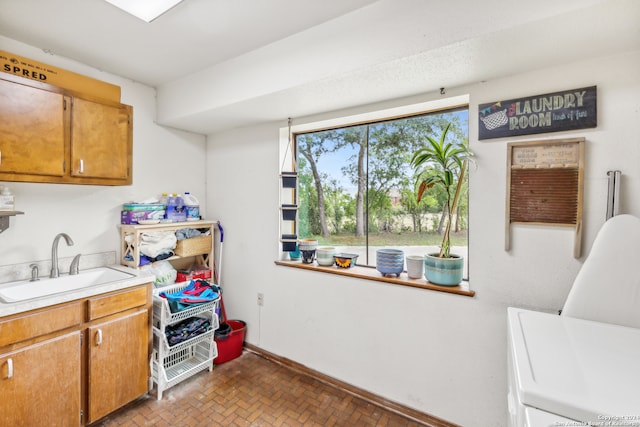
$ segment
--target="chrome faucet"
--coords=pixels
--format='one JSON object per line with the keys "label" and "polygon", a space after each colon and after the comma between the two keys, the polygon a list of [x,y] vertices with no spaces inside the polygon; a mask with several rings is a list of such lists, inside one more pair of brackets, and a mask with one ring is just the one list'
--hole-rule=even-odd
{"label": "chrome faucet", "polygon": [[52,247],[52,255],[51,264],[52,262],[50,277],[55,278],[59,277],[58,252],[58,243],[61,237],[65,237],[64,238],[68,246],[73,246],[74,243],[70,236],[65,233],[59,233],[54,239]]}

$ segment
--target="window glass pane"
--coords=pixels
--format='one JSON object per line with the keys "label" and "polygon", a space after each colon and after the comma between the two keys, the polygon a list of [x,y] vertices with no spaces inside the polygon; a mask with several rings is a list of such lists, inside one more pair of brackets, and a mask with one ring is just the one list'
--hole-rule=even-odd
{"label": "window glass pane", "polygon": [[[296,135],[299,181],[298,235],[302,238],[313,238],[319,240],[319,246],[335,246],[342,252],[359,254],[357,265],[376,267],[376,249],[387,248],[402,249],[406,255],[421,255],[438,250],[445,219],[446,196],[443,190],[438,191],[435,187],[426,194],[420,204],[416,203],[415,175],[409,163],[414,152],[426,144],[426,134],[438,140],[447,123],[451,123],[447,140],[453,142],[466,142],[468,138],[468,112],[465,108],[367,124],[300,134]],[[467,249],[468,185],[464,185],[452,236],[452,252],[462,254],[468,262]]]}

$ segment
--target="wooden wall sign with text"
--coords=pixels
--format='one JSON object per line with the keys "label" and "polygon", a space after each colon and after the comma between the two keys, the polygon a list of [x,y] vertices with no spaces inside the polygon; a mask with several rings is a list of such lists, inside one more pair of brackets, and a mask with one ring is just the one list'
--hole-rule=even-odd
{"label": "wooden wall sign with text", "polygon": [[593,128],[597,126],[597,111],[596,86],[587,87],[546,94],[479,105],[479,140],[485,139],[570,130]]}
{"label": "wooden wall sign with text", "polygon": [[581,252],[581,242],[583,186],[584,138],[573,138],[516,143],[509,143],[507,150],[507,189],[505,251],[509,251],[511,242],[510,234],[511,224],[537,224],[575,227],[574,257],[579,259]]}
{"label": "wooden wall sign with text", "polygon": [[121,87],[82,75],[23,57],[4,51],[0,50],[0,71],[9,74],[52,85],[61,88],[119,103],[121,95]]}

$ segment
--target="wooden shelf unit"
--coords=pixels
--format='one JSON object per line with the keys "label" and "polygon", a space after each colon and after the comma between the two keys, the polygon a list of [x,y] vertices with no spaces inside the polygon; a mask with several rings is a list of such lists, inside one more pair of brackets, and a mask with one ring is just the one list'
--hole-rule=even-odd
{"label": "wooden shelf unit", "polygon": [[[150,225],[128,224],[121,224],[121,244],[120,261],[122,265],[136,268],[140,268],[140,246],[142,234],[146,232],[159,231],[177,231],[184,228],[209,229],[209,236],[197,237],[178,241],[174,256],[167,258],[176,269],[183,269],[195,264],[206,267],[213,272],[214,266],[214,235],[217,222],[201,220],[175,223],[162,223]],[[131,236],[131,241],[127,242],[127,236]],[[130,254],[131,259],[127,258]]]}

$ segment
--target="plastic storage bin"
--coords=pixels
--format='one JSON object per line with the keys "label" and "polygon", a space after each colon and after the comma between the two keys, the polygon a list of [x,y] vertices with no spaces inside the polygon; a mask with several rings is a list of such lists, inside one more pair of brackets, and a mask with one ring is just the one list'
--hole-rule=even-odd
{"label": "plastic storage bin", "polygon": [[215,341],[217,345],[218,355],[214,360],[214,364],[220,364],[229,361],[238,357],[242,354],[244,340],[246,328],[246,323],[241,320],[229,320],[226,322],[231,328],[230,333],[226,336],[216,336]]}
{"label": "plastic storage bin", "polygon": [[[163,391],[200,372],[206,370],[212,371],[213,360],[217,354],[216,344],[213,339],[214,331],[210,331],[192,339],[187,342],[173,346],[168,353],[162,354],[163,350],[154,350],[152,360],[152,370],[154,382],[157,384],[157,399],[161,401]],[[154,334],[154,342],[160,338]]]}
{"label": "plastic storage bin", "polygon": [[158,349],[162,348],[164,354],[168,354],[169,352],[176,351],[178,348],[187,346],[193,343],[198,342],[201,337],[205,335],[210,335],[213,339],[213,334],[219,326],[218,317],[215,313],[209,312],[204,312],[192,317],[205,318],[210,321],[210,328],[209,330],[189,339],[172,346],[169,343],[166,336],[165,331],[155,327],[152,328],[153,332],[153,340],[154,348]]}
{"label": "plastic storage bin", "polygon": [[[172,324],[208,311],[216,312],[219,304],[220,298],[210,302],[199,304],[187,309],[172,313],[167,300],[159,296],[160,292],[173,293],[185,289],[189,284],[189,282],[182,282],[173,285],[155,289],[153,303],[153,326],[160,329],[169,324]],[[217,318],[211,323],[216,322],[216,329],[218,320]]]}

